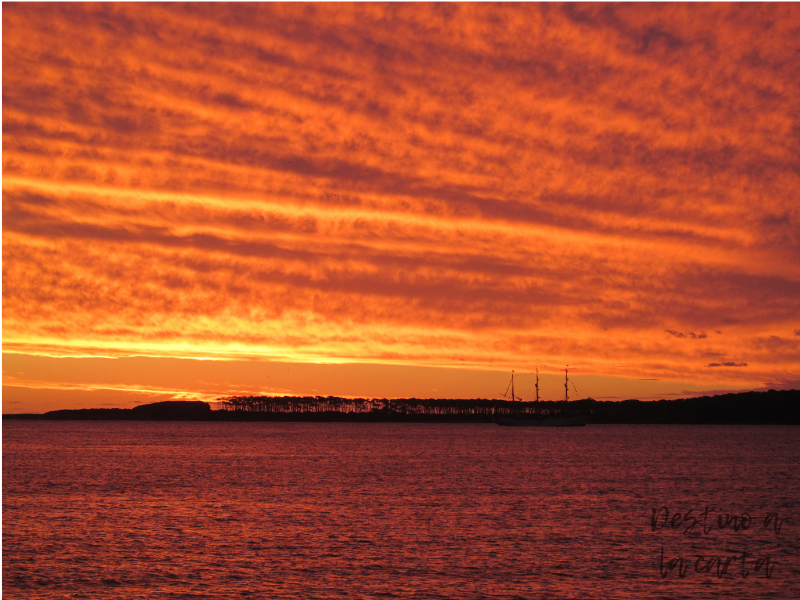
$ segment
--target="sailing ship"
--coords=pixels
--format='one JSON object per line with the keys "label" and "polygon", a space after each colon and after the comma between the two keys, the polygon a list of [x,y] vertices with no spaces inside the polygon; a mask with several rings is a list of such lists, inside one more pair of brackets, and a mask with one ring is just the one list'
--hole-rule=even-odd
{"label": "sailing ship", "polygon": [[[587,414],[568,414],[564,409],[560,415],[542,415],[540,411],[539,398],[539,379],[537,366],[536,371],[536,405],[536,415],[523,414],[519,415],[495,415],[492,420],[497,424],[503,426],[532,427],[566,427],[585,426],[587,421]],[[568,364],[565,370],[565,410],[569,399],[569,393]],[[517,402],[514,390],[514,371],[512,370],[510,386],[511,390],[512,402]]]}

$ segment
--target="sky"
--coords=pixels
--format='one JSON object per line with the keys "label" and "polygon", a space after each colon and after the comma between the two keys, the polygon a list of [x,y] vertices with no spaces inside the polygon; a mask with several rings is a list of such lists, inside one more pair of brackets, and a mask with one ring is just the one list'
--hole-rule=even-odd
{"label": "sky", "polygon": [[386,397],[502,397],[513,368],[521,395],[530,400],[534,369],[541,369],[543,399],[563,398],[565,365],[570,365],[571,397],[652,399],[738,390],[800,388],[800,6],[796,4],[501,4],[2,4],[3,413],[136,404],[173,398],[210,400],[229,394],[281,394]]}

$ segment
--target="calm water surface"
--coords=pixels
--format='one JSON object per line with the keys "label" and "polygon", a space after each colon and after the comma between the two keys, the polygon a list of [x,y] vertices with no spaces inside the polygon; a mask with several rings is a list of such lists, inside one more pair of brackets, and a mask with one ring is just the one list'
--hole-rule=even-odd
{"label": "calm water surface", "polygon": [[[571,429],[525,429],[463,424],[207,423],[3,422],[3,598],[513,598],[797,598],[800,587],[800,427],[739,426],[593,426]],[[687,525],[651,531],[651,510],[662,507],[699,516],[706,506],[718,509],[708,515],[748,512],[753,518],[748,530],[714,529],[707,534],[683,535]],[[695,570],[697,556],[736,556],[725,575]],[[685,578],[678,577],[679,566],[661,578],[661,548],[667,570],[670,558],[684,557]],[[779,534],[762,522],[770,511],[784,519]],[[770,579],[755,561],[769,556]],[[741,578],[741,552],[746,552],[747,578]]]}

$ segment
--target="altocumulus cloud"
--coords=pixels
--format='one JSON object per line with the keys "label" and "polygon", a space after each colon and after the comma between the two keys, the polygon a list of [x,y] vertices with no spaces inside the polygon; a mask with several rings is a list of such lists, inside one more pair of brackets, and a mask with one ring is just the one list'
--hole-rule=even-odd
{"label": "altocumulus cloud", "polygon": [[[73,4],[23,5],[3,6],[3,350],[24,353],[272,358],[311,361],[375,361],[502,368],[537,362],[581,364],[585,372],[645,378],[685,377],[745,384],[795,379],[800,366],[795,346],[764,342],[792,330],[800,313],[800,204],[800,142],[796,130],[796,98],[800,96],[800,8],[796,5],[517,5]],[[748,363],[706,363],[721,356],[737,356]]]}

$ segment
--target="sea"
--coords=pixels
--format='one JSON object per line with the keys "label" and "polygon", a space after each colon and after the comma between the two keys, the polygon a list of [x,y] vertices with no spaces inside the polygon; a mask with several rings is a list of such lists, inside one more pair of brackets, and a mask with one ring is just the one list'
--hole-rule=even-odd
{"label": "sea", "polygon": [[515,428],[486,424],[38,421],[4,420],[2,430],[2,595],[4,599],[106,598],[133,599],[326,598],[512,599],[771,598],[796,600],[800,594],[800,428],[793,426],[601,425],[572,428]]}

